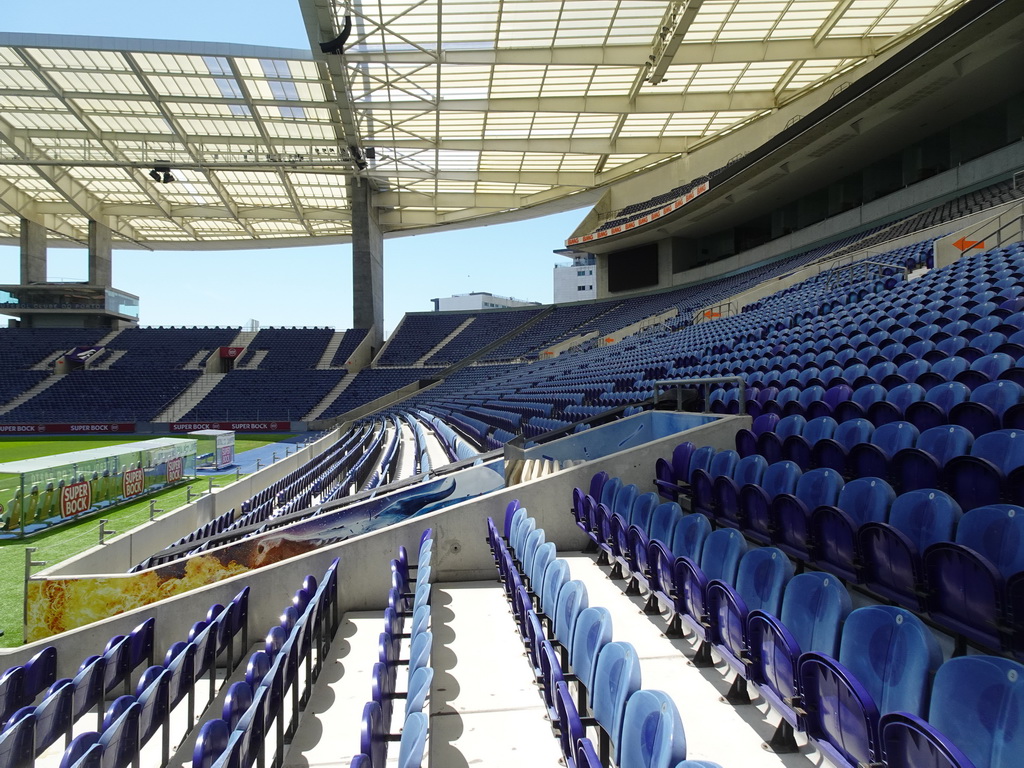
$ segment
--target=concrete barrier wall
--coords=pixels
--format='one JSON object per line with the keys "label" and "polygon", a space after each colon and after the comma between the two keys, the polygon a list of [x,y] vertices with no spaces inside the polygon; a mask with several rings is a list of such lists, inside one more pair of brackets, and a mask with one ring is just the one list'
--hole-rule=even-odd
{"label": "concrete barrier wall", "polygon": [[657,458],[670,456],[674,446],[684,439],[722,449],[733,446],[735,431],[750,424],[749,416],[731,416],[682,433],[674,434],[594,462],[572,467],[547,477],[498,491],[431,514],[245,574],[51,638],[14,649],[0,650],[0,669],[25,662],[41,648],[51,644],[58,648],[59,676],[72,676],[83,657],[100,652],[110,636],[127,633],[150,615],[157,619],[157,655],[162,655],[170,644],[185,637],[191,624],[203,617],[211,604],[227,602],[245,586],[251,586],[249,629],[251,641],[256,642],[277,619],[306,574],[321,575],[334,557],[339,557],[339,602],[342,610],[383,609],[390,580],[389,565],[400,544],[415,552],[422,532],[432,526],[435,537],[433,564],[436,581],[494,579],[495,571],[486,540],[486,516],[502,519],[508,502],[518,498],[560,550],[578,550],[586,542],[569,512],[573,487],[587,487],[592,475],[600,468],[635,484],[644,492],[654,490],[654,465]]}

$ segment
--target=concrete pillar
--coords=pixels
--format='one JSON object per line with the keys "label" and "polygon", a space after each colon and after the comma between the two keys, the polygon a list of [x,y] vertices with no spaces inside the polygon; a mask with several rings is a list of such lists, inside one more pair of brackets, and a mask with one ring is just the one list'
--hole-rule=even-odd
{"label": "concrete pillar", "polygon": [[353,177],[348,180],[348,190],[352,216],[353,292],[353,329],[372,329],[374,349],[379,349],[382,343],[384,290],[383,283],[383,238],[376,209],[372,203],[372,193],[366,180]]}
{"label": "concrete pillar", "polygon": [[20,224],[20,243],[21,247],[20,284],[39,283],[47,282],[47,247],[46,243],[47,237],[46,229],[41,225],[22,217]]}
{"label": "concrete pillar", "polygon": [[98,222],[90,220],[88,234],[88,284],[110,287],[112,283],[112,236],[110,228]]}

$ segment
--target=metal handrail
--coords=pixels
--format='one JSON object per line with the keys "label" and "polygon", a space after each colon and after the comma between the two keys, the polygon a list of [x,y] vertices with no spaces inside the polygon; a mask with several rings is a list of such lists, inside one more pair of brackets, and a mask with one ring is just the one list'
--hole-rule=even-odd
{"label": "metal handrail", "polygon": [[695,385],[699,388],[705,386],[704,399],[704,413],[708,413],[708,402],[709,386],[713,384],[734,383],[739,386],[739,396],[738,401],[740,414],[745,413],[745,398],[746,380],[742,377],[733,375],[731,376],[701,377],[679,379],[659,380],[654,382],[656,389],[656,396],[661,394],[662,385],[676,385],[676,394],[677,410],[682,410],[682,392],[680,387],[684,385]]}

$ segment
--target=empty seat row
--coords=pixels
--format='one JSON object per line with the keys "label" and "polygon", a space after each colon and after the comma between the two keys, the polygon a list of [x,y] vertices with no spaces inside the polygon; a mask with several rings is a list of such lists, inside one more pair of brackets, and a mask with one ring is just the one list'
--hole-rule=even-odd
{"label": "empty seat row", "polygon": [[[667,592],[660,589],[656,571],[647,572],[652,597],[664,603],[673,617],[668,631],[691,628],[700,644],[694,663],[711,665],[712,646],[737,675],[726,699],[738,704],[750,701],[746,683],[751,682],[783,719],[769,746],[778,751],[795,751],[794,729],[805,732],[812,743],[836,765],[848,768],[866,765],[922,768],[926,766],[1010,765],[1004,756],[1016,754],[1022,714],[1021,663],[992,656],[957,657],[943,663],[937,639],[916,615],[902,608],[875,604],[852,610],[851,598],[837,578],[821,571],[793,575],[793,566],[781,551],[773,547],[748,549],[736,530],[724,528],[711,532],[707,519],[688,540],[690,549],[673,563],[675,585]],[[992,539],[1016,539],[1020,534],[987,533]],[[689,520],[704,518],[697,512],[683,518]]]}
{"label": "empty seat row", "polygon": [[[488,517],[488,541],[541,692],[568,767],[601,766],[668,768],[686,764],[686,741],[682,723],[672,698],[661,691],[641,689],[639,658],[630,643],[612,641],[611,614],[605,609],[589,605],[584,583],[570,579],[568,563],[555,557],[555,544],[544,541],[545,533],[515,500],[507,508],[501,529]],[[597,747],[587,735],[585,723],[594,724]],[[570,682],[577,690],[573,697]]]}

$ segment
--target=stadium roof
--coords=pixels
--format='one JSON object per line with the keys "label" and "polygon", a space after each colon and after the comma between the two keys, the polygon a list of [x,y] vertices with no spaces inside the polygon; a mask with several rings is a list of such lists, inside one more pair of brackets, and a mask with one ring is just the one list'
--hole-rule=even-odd
{"label": "stadium roof", "polygon": [[[587,193],[691,151],[850,71],[940,19],[967,0],[695,0],[672,2],[637,0],[372,0],[298,0],[310,41],[310,51],[226,44],[0,33],[0,240],[18,238],[21,215],[45,225],[55,237],[85,242],[89,218],[111,226],[120,247],[213,248],[284,244],[313,237],[345,242],[350,234],[346,179],[356,175],[375,187],[385,233],[454,225],[571,207]],[[352,25],[341,54],[324,54],[319,44],[342,35],[348,16]]]}

